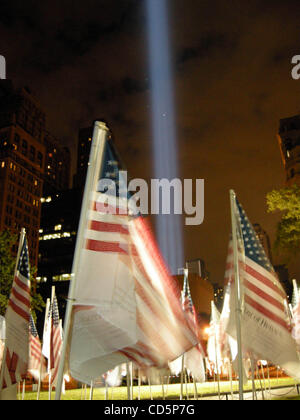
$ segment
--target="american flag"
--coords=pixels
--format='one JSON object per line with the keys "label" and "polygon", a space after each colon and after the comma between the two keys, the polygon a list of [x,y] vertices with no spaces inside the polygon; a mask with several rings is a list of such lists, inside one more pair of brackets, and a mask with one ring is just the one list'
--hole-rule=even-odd
{"label": "american flag", "polygon": [[237,201],[238,218],[244,254],[244,265],[242,262],[243,273],[244,302],[256,310],[264,316],[281,327],[290,330],[290,325],[287,310],[287,297],[285,292],[278,279],[278,278],[254,229],[247,217],[245,212],[239,202]]}
{"label": "american flag", "polygon": [[63,341],[61,320],[59,318],[59,313],[57,299],[55,294],[54,294],[52,303],[50,309],[51,323],[50,346],[50,355],[49,366],[51,370],[51,384],[55,385],[56,383],[61,353]]}
{"label": "american flag", "polygon": [[[106,140],[103,168],[98,180],[105,178],[109,181],[117,181],[117,206],[112,196],[113,188],[100,192],[98,188],[91,192],[91,203],[87,218],[87,228],[85,232],[85,244],[82,252],[77,277],[77,282],[74,328],[72,337],[70,362],[72,376],[80,380],[90,380],[95,369],[103,373],[117,365],[127,361],[132,361],[138,366],[144,369],[153,366],[167,366],[168,360],[173,360],[197,343],[191,322],[185,315],[180,304],[180,292],[171,275],[160,253],[148,222],[145,218],[139,215],[131,217],[123,212],[127,207],[130,196],[127,192],[121,165],[111,140]],[[95,349],[99,349],[98,362],[90,349],[84,349],[91,352],[90,358],[91,370],[90,376],[84,377],[84,370],[81,366],[80,358],[87,360],[89,356],[82,353],[82,347],[86,339],[91,336],[92,331]],[[92,324],[87,328],[83,328],[87,319],[98,319],[98,328]],[[106,330],[110,333],[104,337]]]}
{"label": "american flag", "polygon": [[[238,245],[238,264],[241,287],[241,305],[242,313],[241,320],[242,340],[243,350],[251,352],[256,358],[267,360],[282,367],[293,376],[298,376],[300,372],[299,360],[295,350],[295,344],[291,334],[291,324],[288,309],[287,296],[279,281],[277,276],[255,231],[240,203],[236,199],[235,203]],[[235,286],[234,275],[233,246],[230,241],[229,251],[227,259],[225,279],[229,287]],[[234,294],[231,289],[230,298],[230,311],[226,331],[235,338],[235,303]]]}
{"label": "american flag", "polygon": [[213,301],[211,303],[211,315],[209,331],[208,335],[207,350],[208,357],[209,361],[214,364],[215,372],[217,368],[219,373],[221,370],[222,358],[221,354],[220,335],[220,314]]}
{"label": "american flag", "polygon": [[300,300],[299,300],[296,305],[293,309],[293,336],[297,344],[298,351],[300,351]]}
{"label": "american flag", "polygon": [[5,316],[6,326],[5,361],[2,365],[4,369],[3,384],[3,388],[16,384],[27,372],[29,352],[29,330],[30,308],[30,291],[29,258],[26,236],[24,232],[24,238],[20,240],[20,245],[21,249],[15,275],[13,281],[11,292]]}
{"label": "american flag", "polygon": [[35,324],[32,316],[30,313],[30,321],[29,326],[30,338],[29,357],[28,370],[31,375],[38,381],[40,377],[42,380],[46,374],[46,362],[42,354],[42,349],[41,344]]}
{"label": "american flag", "polygon": [[195,334],[198,339],[197,345],[187,352],[185,353],[184,360],[185,367],[191,372],[194,377],[197,381],[202,382],[205,380],[205,373],[204,369],[203,358],[205,355],[201,342],[203,339],[201,329],[199,324],[198,317],[192,298],[188,278],[188,270],[184,268],[184,280],[181,301],[183,309],[186,315],[191,317],[191,321],[194,328]]}

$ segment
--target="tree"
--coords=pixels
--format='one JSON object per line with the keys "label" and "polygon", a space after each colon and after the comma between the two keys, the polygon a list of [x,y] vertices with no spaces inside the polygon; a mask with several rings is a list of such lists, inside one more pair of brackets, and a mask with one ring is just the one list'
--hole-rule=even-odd
{"label": "tree", "polygon": [[278,190],[274,190],[267,194],[267,200],[268,212],[275,212],[279,211],[283,214],[279,223],[278,223],[275,242],[275,250],[280,251],[287,255],[287,256],[294,257],[300,252],[300,187],[295,184],[295,185]]}
{"label": "tree", "polygon": [[[11,234],[11,232],[7,230],[0,232],[0,262],[1,260],[0,269],[0,315],[5,315],[6,310],[12,286],[13,279],[16,262],[16,260],[12,253],[12,249],[14,245],[18,245],[18,239],[16,235]],[[40,294],[38,294],[33,286],[35,282],[34,277],[36,272],[36,268],[34,267],[30,269],[31,285],[31,306],[33,317],[36,318],[35,313],[37,311],[41,311],[45,305],[42,298]]]}

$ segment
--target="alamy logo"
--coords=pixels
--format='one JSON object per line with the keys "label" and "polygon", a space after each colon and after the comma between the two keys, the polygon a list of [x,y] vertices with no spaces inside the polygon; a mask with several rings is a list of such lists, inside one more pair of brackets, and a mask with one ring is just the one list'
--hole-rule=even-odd
{"label": "alamy logo", "polygon": [[4,56],[0,55],[0,79],[6,79],[6,61]]}
{"label": "alamy logo", "polygon": [[300,55],[295,55],[292,59],[292,61],[291,61],[294,66],[292,69],[292,78],[295,80],[299,80],[300,78]]}
{"label": "alamy logo", "polygon": [[[119,171],[118,179],[103,178],[98,181],[97,191],[102,193],[99,200],[96,204],[103,213],[124,215],[128,214],[133,215],[141,214],[145,215],[150,214],[155,215],[162,214],[167,215],[169,214],[186,215],[190,217],[185,217],[185,225],[199,225],[203,223],[204,217],[204,179],[196,179],[195,188],[193,188],[193,179],[184,179],[184,183],[179,179],[174,179],[169,181],[168,179],[151,179],[150,186],[144,179],[133,179],[128,183],[127,171]],[[151,203],[148,202],[150,197]],[[196,194],[193,194],[194,190]]]}

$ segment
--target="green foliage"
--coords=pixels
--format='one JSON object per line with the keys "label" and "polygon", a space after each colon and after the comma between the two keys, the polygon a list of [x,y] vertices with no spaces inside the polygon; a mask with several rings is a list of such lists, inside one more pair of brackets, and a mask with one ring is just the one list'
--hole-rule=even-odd
{"label": "green foliage", "polygon": [[[16,261],[12,254],[12,249],[13,245],[18,245],[18,240],[17,236],[6,230],[1,232],[0,233],[0,315],[5,315],[6,310],[11,290],[13,279]],[[36,318],[35,313],[37,311],[41,311],[45,305],[42,299],[41,295],[38,294],[34,287],[35,283],[34,277],[36,272],[36,268],[32,267],[30,275],[31,275],[31,307],[34,319]]]}
{"label": "green foliage", "polygon": [[276,212],[278,211],[282,213],[281,219],[278,224],[275,243],[275,250],[280,251],[294,257],[300,252],[300,188],[297,184],[292,186],[278,190],[274,190],[267,194],[267,204],[269,212]]}
{"label": "green foliage", "polygon": [[15,265],[15,260],[13,257],[11,252],[13,245],[16,245],[17,241],[17,237],[6,230],[7,231],[0,232],[0,262],[1,260],[0,269],[0,314],[4,316],[8,302],[10,292],[12,284]]}

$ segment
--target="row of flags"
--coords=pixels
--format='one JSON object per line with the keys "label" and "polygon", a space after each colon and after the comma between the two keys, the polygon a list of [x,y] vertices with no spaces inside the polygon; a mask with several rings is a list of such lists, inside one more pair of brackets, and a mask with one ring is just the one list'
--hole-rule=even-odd
{"label": "row of flags", "polygon": [[[47,375],[50,375],[51,381],[51,385],[54,385],[57,378],[57,372],[59,363],[62,344],[62,330],[58,327],[60,326],[56,296],[54,294],[45,322],[45,333],[43,339],[43,348],[30,310],[30,277],[29,258],[27,242],[25,230],[22,229],[19,242],[19,247],[16,266],[8,305],[5,316],[2,320],[1,325],[1,350],[0,399],[17,399],[17,384],[23,380],[29,372],[38,382],[43,381]],[[48,366],[46,359],[48,359]]]}
{"label": "row of flags", "polygon": [[[202,343],[202,334],[188,284],[188,271],[184,271],[184,282],[182,294],[169,271],[160,253],[148,222],[135,210],[132,198],[119,182],[117,190],[117,201],[110,188],[103,188],[99,180],[115,181],[121,179],[123,169],[112,142],[108,137],[108,128],[102,123],[96,122],[73,265],[73,278],[71,282],[63,334],[54,292],[46,314],[42,348],[30,312],[30,290],[28,250],[25,234],[21,235],[17,264],[9,303],[5,317],[6,323],[6,339],[0,381],[2,391],[14,385],[28,370],[39,378],[48,372],[51,385],[56,386],[56,399],[60,399],[61,391],[66,373],[81,382],[91,384],[103,375],[116,375],[115,368],[131,362],[143,372],[167,368],[177,372],[184,367],[199,381],[205,380],[204,359],[206,355]],[[226,290],[223,309],[220,315],[212,305],[211,334],[207,349],[217,366],[226,357],[234,362],[250,357],[256,360],[266,360],[285,369],[288,374],[300,378],[300,366],[296,343],[299,339],[300,308],[296,307],[292,318],[285,293],[240,203],[235,197],[231,202],[233,218],[232,238],[230,242],[225,273]]]}

